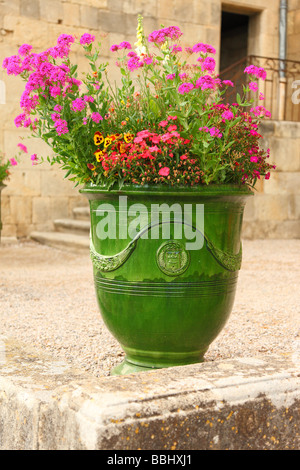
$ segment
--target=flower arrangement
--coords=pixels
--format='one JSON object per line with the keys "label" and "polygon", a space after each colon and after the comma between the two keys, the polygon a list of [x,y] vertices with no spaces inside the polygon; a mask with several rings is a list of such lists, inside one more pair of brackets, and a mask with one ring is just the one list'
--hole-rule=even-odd
{"label": "flower arrangement", "polygon": [[[32,53],[32,46],[25,44],[20,47],[17,55],[4,59],[3,66],[9,75],[20,75],[26,84],[20,103],[23,112],[15,118],[15,126],[29,128],[32,134],[48,143],[55,153],[47,158],[50,163],[58,163],[66,173],[66,177],[79,184],[90,183],[108,188],[126,183],[141,185],[165,184],[178,187],[205,184],[246,184],[253,187],[259,178],[269,179],[271,169],[276,167],[268,163],[269,151],[260,147],[259,123],[271,114],[262,106],[252,107],[253,101],[247,98],[249,91],[258,91],[258,81],[266,79],[266,71],[251,65],[244,70],[251,79],[250,83],[243,87],[244,96],[237,95],[235,104],[224,103],[224,95],[228,87],[235,86],[230,80],[221,80],[215,72],[215,50],[211,45],[200,43],[185,48],[179,44],[182,34],[177,26],[165,27],[145,37],[142,17],[138,16],[137,41],[133,47],[127,40],[112,46],[111,51],[116,54],[116,65],[120,72],[120,81],[118,85],[109,80],[108,63],[99,63],[101,44],[95,45],[95,37],[86,33],[79,39],[79,47],[83,47],[90,69],[78,78],[77,65],[72,64],[69,56],[76,37],[62,33],[55,46],[40,53]],[[30,157],[35,165],[45,159],[34,154]]]}

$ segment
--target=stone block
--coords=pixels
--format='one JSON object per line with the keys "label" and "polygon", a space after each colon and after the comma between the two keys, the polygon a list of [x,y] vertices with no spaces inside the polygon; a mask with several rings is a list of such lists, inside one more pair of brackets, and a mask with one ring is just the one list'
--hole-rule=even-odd
{"label": "stone block", "polygon": [[26,42],[34,47],[34,52],[39,52],[45,50],[51,46],[51,41],[49,45],[49,37],[48,30],[49,26],[47,22],[42,22],[37,18],[29,16],[27,17],[23,17],[21,21],[16,25],[14,37],[15,42],[18,46]]}
{"label": "stone block", "polygon": [[95,7],[99,9],[103,9],[107,8],[108,4],[108,0],[67,0],[72,4],[76,4],[88,6]]}
{"label": "stone block", "polygon": [[55,219],[65,218],[69,217],[69,197],[58,197],[56,198],[50,198],[50,204],[49,211],[51,222]]}
{"label": "stone block", "polygon": [[300,171],[300,139],[285,139],[276,137],[264,138],[263,144],[264,148],[270,148],[270,163],[275,163],[277,171]]}
{"label": "stone block", "polygon": [[1,5],[2,14],[5,15],[7,14],[20,15],[20,6],[21,0],[2,0]]}
{"label": "stone block", "polygon": [[77,4],[63,3],[63,24],[67,25],[78,26],[80,25],[80,6]]}
{"label": "stone block", "polygon": [[101,29],[102,30],[111,33],[117,33],[125,35],[127,33],[126,28],[125,14],[118,12],[102,11],[99,15],[99,25]]}
{"label": "stone block", "polygon": [[40,224],[49,222],[51,218],[50,206],[51,202],[51,198],[49,197],[33,197],[32,202],[32,222],[35,224]]}
{"label": "stone block", "polygon": [[157,14],[159,19],[164,20],[168,19],[169,20],[173,20],[177,19],[175,13],[175,0],[159,0],[157,6]]}
{"label": "stone block", "polygon": [[[17,235],[17,228],[15,224],[3,224],[2,230],[1,233],[1,239],[3,239],[5,237],[9,238],[14,237],[14,239]],[[1,242],[2,244],[2,241]]]}
{"label": "stone block", "polygon": [[255,216],[255,204],[254,197],[248,198],[244,211],[244,215],[243,220],[246,221],[254,221],[256,217]]}
{"label": "stone block", "polygon": [[288,220],[284,221],[279,224],[277,224],[275,228],[273,230],[270,238],[285,239],[300,239],[300,224],[299,219],[297,220]]}
{"label": "stone block", "polygon": [[32,17],[38,19],[40,18],[40,4],[39,0],[22,0],[20,3],[20,12],[21,16],[25,16]]}
{"label": "stone block", "polygon": [[[161,450],[176,450],[179,454],[183,450],[296,450],[299,442],[299,359],[296,354],[240,358],[146,372],[127,376],[96,378],[63,362],[5,338],[1,341],[0,412],[0,449],[37,450],[146,450],[154,452]],[[102,462],[108,466],[107,453]],[[138,457],[143,458],[142,452]]]}
{"label": "stone block", "polygon": [[49,197],[69,196],[73,196],[78,194],[78,188],[74,188],[74,183],[63,178],[64,174],[62,170],[52,171],[46,171],[41,172],[41,195],[44,197],[51,196]]}
{"label": "stone block", "polygon": [[44,21],[56,23],[60,24],[63,22],[64,12],[63,3],[59,0],[51,0],[51,2],[45,1],[41,1],[40,4],[40,19]]}
{"label": "stone block", "polygon": [[4,191],[6,191],[7,190],[3,190],[1,193],[1,219],[3,226],[5,225],[12,224],[15,222],[12,217],[11,212],[10,201],[10,197],[6,195]]}
{"label": "stone block", "polygon": [[[136,15],[140,14],[145,18],[150,16],[151,17],[155,18],[157,17],[157,13],[159,0],[123,0],[122,5],[123,3],[123,9],[124,13],[132,14]],[[112,3],[114,3],[114,0],[112,0]]]}
{"label": "stone block", "polygon": [[255,199],[255,208],[258,221],[283,221],[289,219],[289,214],[291,210],[292,198],[290,195],[269,195],[263,194],[265,195],[257,195]]}
{"label": "stone block", "polygon": [[8,196],[15,195],[21,195],[21,193],[24,197],[31,196],[35,196],[40,195],[40,172],[38,171],[27,170],[25,171],[17,167],[12,170],[8,185],[7,186],[6,193]]}
{"label": "stone block", "polygon": [[[80,25],[83,27],[97,30],[99,25],[98,18],[98,8],[91,6],[84,5],[80,5]],[[101,19],[102,14],[101,12],[100,17]]]}
{"label": "stone block", "polygon": [[18,225],[21,224],[27,225],[31,224],[32,220],[32,197],[24,197],[21,195],[17,196],[11,196],[10,199],[11,216],[13,221]]}
{"label": "stone block", "polygon": [[[300,124],[299,122],[287,121],[274,121],[274,136],[279,137],[287,139],[295,139],[299,138],[300,134]],[[292,90],[295,91],[295,89]]]}
{"label": "stone block", "polygon": [[279,172],[273,171],[271,177],[269,180],[265,182],[264,187],[264,193],[267,194],[281,195],[294,194],[300,194],[300,172]]}
{"label": "stone block", "polygon": [[[174,16],[178,24],[177,24],[180,28],[180,22],[184,19],[185,22],[189,22],[194,23],[194,22],[202,24],[201,17],[199,14],[199,7],[197,8],[194,7],[194,2],[187,2],[184,0],[174,0]],[[198,6],[199,5],[204,2],[198,2]],[[203,12],[202,10],[202,14],[203,16]],[[207,12],[207,7],[206,10]]]}

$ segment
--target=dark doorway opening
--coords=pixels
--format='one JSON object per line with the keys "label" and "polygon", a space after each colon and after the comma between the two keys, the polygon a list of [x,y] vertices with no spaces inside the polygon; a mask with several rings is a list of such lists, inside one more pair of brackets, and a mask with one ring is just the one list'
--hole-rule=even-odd
{"label": "dark doorway opening", "polygon": [[220,62],[220,74],[230,66],[246,57],[248,53],[248,39],[249,15],[232,13],[223,11],[222,13],[221,28],[221,39]]}

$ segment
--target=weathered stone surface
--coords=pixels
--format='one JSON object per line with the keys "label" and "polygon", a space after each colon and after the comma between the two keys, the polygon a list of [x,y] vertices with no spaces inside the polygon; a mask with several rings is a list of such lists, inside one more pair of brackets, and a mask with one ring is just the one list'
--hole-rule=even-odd
{"label": "weathered stone surface", "polygon": [[265,449],[271,450],[288,449],[299,449],[300,418],[299,413],[299,355],[236,359],[139,373],[121,377],[106,377],[98,379],[71,367],[60,361],[54,360],[28,348],[2,337],[0,343],[0,449],[79,450],[83,449],[130,450],[228,450]]}

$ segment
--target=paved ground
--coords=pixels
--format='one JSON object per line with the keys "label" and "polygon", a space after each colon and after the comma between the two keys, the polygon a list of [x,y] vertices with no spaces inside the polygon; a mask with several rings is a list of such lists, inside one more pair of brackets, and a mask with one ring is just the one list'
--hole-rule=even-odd
{"label": "paved ground", "polygon": [[[0,334],[43,350],[57,358],[63,359],[76,367],[81,367],[98,377],[108,375],[111,368],[122,361],[123,353],[118,344],[104,326],[99,313],[94,292],[91,261],[88,254],[67,253],[45,246],[29,242],[16,245],[0,245]],[[223,331],[213,343],[206,355],[206,361],[243,357],[264,356],[271,354],[283,354],[291,352],[296,355],[300,355],[300,294],[299,286],[300,276],[300,240],[262,240],[250,241],[246,240],[243,244],[243,263],[240,273],[235,304],[231,315]]]}

